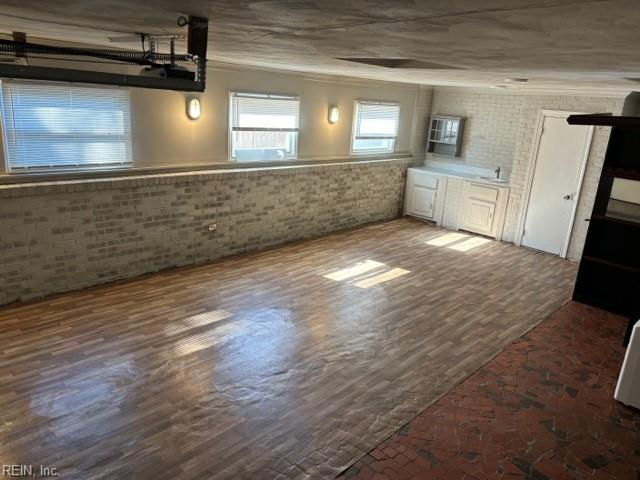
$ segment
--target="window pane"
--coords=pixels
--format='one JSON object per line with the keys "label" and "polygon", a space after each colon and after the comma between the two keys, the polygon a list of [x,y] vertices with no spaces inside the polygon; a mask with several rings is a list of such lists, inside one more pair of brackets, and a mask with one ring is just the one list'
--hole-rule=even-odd
{"label": "window pane", "polygon": [[400,107],[399,104],[376,102],[360,101],[356,103],[355,122],[353,135],[352,150],[355,153],[371,153],[390,152],[394,150],[398,128]]}
{"label": "window pane", "polygon": [[288,160],[296,157],[297,138],[298,134],[295,132],[251,131],[240,131],[236,132],[232,132],[232,157],[239,161]]}
{"label": "window pane", "polygon": [[296,157],[299,119],[299,97],[268,94],[236,93],[231,94],[230,110],[231,144],[231,157],[239,161],[288,160]]}
{"label": "window pane", "polygon": [[2,108],[6,155],[10,170],[37,169],[56,167],[99,167],[129,164],[132,156],[129,95],[127,90],[115,88],[99,88],[69,84],[5,81],[2,85],[3,100]]}
{"label": "window pane", "polygon": [[391,139],[367,139],[363,140],[355,139],[353,143],[353,152],[390,152],[394,150],[395,141]]}

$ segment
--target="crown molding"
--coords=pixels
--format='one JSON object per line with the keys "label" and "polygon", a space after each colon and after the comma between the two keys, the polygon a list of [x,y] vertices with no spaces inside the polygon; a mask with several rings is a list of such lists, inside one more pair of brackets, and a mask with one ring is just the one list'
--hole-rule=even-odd
{"label": "crown molding", "polygon": [[485,95],[502,95],[525,96],[568,96],[591,97],[617,98],[623,99],[635,91],[631,90],[601,89],[554,88],[544,88],[516,87],[500,89],[496,89],[488,87],[443,86],[433,85],[434,93],[441,92],[445,92],[458,93],[463,92]]}

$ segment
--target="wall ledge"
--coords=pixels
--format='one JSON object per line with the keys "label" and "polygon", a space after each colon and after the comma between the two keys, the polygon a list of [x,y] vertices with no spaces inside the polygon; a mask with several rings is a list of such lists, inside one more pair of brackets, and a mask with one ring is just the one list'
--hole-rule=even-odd
{"label": "wall ledge", "polygon": [[389,158],[378,158],[318,160],[312,160],[286,164],[257,166],[253,164],[247,164],[230,168],[228,164],[202,167],[183,170],[157,168],[143,169],[130,169],[115,171],[87,172],[76,172],[72,175],[59,173],[43,175],[31,175],[25,174],[0,176],[0,198],[10,198],[61,193],[156,185],[200,183],[219,176],[247,177],[261,174],[282,175],[290,175],[314,169],[320,170],[350,167],[374,166],[391,162],[411,162],[412,156],[408,154],[400,154]]}

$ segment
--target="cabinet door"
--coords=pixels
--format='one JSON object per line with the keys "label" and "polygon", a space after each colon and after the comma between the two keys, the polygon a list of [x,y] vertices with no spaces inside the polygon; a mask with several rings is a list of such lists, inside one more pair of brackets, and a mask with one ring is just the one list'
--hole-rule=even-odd
{"label": "cabinet door", "polygon": [[492,202],[485,201],[473,198],[468,198],[467,201],[464,228],[471,231],[478,233],[490,235],[492,233],[496,204]]}
{"label": "cabinet door", "polygon": [[431,189],[416,185],[411,187],[411,213],[420,216],[433,219],[434,214],[436,191]]}

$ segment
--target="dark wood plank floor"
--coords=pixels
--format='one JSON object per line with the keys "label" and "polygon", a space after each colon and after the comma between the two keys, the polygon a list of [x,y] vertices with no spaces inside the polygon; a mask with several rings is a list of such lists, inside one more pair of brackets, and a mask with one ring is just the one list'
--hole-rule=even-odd
{"label": "dark wood plank floor", "polygon": [[638,480],[640,476],[640,411],[617,402],[613,396],[625,351],[621,341],[627,322],[624,318],[577,303],[568,303],[522,338],[510,345],[496,357],[348,469],[338,480],[406,480],[411,479],[448,480],[453,479],[574,480],[591,479],[614,480]]}
{"label": "dark wood plank floor", "polygon": [[576,266],[559,258],[476,237],[461,237],[416,221],[401,219],[198,267],[160,273],[132,282],[103,286],[0,310],[0,462],[53,465],[67,478],[186,478],[332,478],[566,301],[570,295]]}

